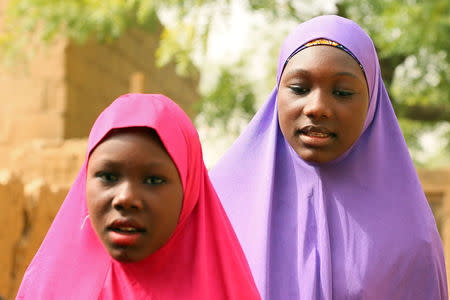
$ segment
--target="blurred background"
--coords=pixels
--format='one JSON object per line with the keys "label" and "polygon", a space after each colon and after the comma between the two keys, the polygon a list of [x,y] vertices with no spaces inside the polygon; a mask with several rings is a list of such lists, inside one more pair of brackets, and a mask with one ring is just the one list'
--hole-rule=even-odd
{"label": "blurred background", "polygon": [[164,93],[182,106],[197,126],[203,144],[205,163],[211,168],[243,129],[260,106],[268,97],[276,82],[276,66],[282,41],[298,23],[320,14],[337,14],[355,20],[372,37],[378,52],[383,77],[427,197],[433,210],[444,245],[448,268],[450,261],[450,44],[450,1],[443,0],[185,0],[0,0],[0,198],[3,208],[0,212],[0,297],[13,300],[25,270],[40,244],[84,160],[87,135],[97,115],[119,95],[130,92]]}

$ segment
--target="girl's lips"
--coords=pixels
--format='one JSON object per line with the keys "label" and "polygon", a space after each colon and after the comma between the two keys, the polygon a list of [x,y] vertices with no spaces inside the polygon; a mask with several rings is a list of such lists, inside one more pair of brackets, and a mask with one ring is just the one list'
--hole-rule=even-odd
{"label": "girl's lips", "polygon": [[145,231],[144,227],[140,225],[137,221],[130,219],[117,219],[111,223],[107,228],[109,230],[119,232],[130,233],[137,232],[141,232]]}
{"label": "girl's lips", "polygon": [[136,243],[138,240],[146,230],[137,222],[131,219],[117,219],[110,224],[107,228],[108,235],[113,244],[121,246],[130,246]]}
{"label": "girl's lips", "polygon": [[333,137],[331,135],[319,136],[312,135],[300,134],[300,139],[306,146],[313,147],[322,147],[327,145],[330,143],[331,143]]}
{"label": "girl's lips", "polygon": [[297,132],[302,143],[309,147],[322,147],[327,145],[333,141],[331,140],[337,136],[325,127],[312,125],[308,125],[303,127],[299,130]]}
{"label": "girl's lips", "polygon": [[109,237],[113,244],[120,246],[131,246],[137,243],[138,239],[142,236],[143,232],[137,232],[127,233],[125,232],[113,231],[112,230],[108,232]]}
{"label": "girl's lips", "polygon": [[332,136],[336,135],[327,128],[323,126],[309,125],[305,125],[307,126],[304,126],[298,130],[298,133],[303,134],[310,136],[314,136],[325,137],[328,135]]}

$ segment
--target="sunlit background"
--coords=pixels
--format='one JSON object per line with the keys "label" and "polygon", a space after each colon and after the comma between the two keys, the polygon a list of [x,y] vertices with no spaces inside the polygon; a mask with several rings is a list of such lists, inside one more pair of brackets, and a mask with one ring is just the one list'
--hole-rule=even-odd
{"label": "sunlit background", "polygon": [[7,204],[0,214],[0,243],[3,247],[0,264],[0,297],[13,299],[25,269],[41,242],[57,210],[82,164],[89,130],[100,111],[120,95],[129,92],[164,93],[180,104],[197,126],[202,143],[206,165],[211,168],[236,138],[269,95],[275,84],[279,50],[285,37],[299,23],[320,14],[338,14],[354,20],[373,38],[380,60],[383,77],[426,194],[435,215],[444,244],[446,257],[450,258],[450,198],[450,71],[449,62],[450,2],[446,0],[417,1],[413,0],[191,0],[0,0],[0,200]]}

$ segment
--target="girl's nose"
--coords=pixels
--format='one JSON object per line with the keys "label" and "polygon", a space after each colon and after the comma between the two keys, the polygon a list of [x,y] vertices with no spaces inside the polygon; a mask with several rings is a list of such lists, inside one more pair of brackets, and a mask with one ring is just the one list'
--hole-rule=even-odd
{"label": "girl's nose", "polygon": [[316,119],[331,118],[331,102],[328,98],[329,96],[324,93],[325,92],[318,91],[309,94],[303,109],[303,113],[307,116],[312,119]]}
{"label": "girl's nose", "polygon": [[117,192],[112,202],[112,206],[117,210],[121,211],[122,210],[138,210],[142,209],[142,202],[136,187],[130,182],[123,182],[118,188]]}

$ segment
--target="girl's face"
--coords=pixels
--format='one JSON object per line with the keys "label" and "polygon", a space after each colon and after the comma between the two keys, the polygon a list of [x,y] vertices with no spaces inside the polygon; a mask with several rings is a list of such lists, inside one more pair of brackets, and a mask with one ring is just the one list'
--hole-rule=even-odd
{"label": "girl's face", "polygon": [[111,256],[116,260],[133,262],[142,260],[163,246],[168,240],[176,228],[182,206],[183,196],[183,190],[177,169],[171,158],[155,133],[151,134],[150,130],[134,128],[134,129],[119,130],[107,136],[92,152],[89,159],[87,172],[86,191],[87,205],[93,227],[97,235]]}
{"label": "girl's face", "polygon": [[367,84],[363,72],[356,61],[349,54],[335,47],[322,45],[306,48],[292,57],[286,66],[280,80],[278,95],[278,115],[280,128],[285,138],[300,157],[306,161],[320,163],[328,162],[337,158],[349,149],[356,141],[360,135],[366,118],[369,100]]}

